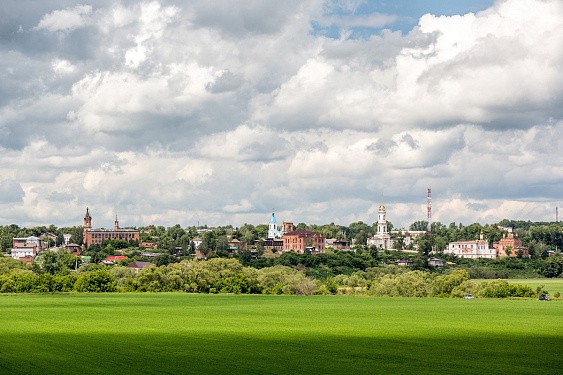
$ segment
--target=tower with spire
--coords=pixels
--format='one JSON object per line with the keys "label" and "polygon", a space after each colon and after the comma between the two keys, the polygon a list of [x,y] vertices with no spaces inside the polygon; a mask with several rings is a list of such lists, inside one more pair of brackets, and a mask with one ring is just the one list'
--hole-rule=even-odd
{"label": "tower with spire", "polygon": [[281,236],[281,232],[282,231],[278,230],[277,221],[275,217],[275,213],[273,210],[271,217],[268,228],[268,238],[280,238]]}
{"label": "tower with spire", "polygon": [[89,213],[89,209],[87,206],[85,217],[84,215],[83,224],[83,228],[86,229],[86,228],[91,229],[92,225],[92,219]]}
{"label": "tower with spire", "polygon": [[377,229],[376,234],[371,238],[369,238],[367,242],[368,246],[374,246],[385,249],[392,249],[393,241],[389,233],[386,217],[386,209],[382,201],[380,205],[378,210]]}
{"label": "tower with spire", "polygon": [[89,213],[89,209],[87,206],[85,217],[84,215],[83,222],[83,239],[85,239],[87,235],[87,234],[92,228],[92,218]]}
{"label": "tower with spire", "polygon": [[382,202],[378,210],[377,235],[388,235],[388,230],[386,218],[386,211],[385,207]]}

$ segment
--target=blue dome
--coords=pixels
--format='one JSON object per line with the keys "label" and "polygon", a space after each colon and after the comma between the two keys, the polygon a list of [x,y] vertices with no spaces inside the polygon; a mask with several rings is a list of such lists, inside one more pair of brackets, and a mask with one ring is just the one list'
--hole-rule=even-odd
{"label": "blue dome", "polygon": [[273,212],[271,218],[270,223],[277,223],[275,216],[275,215]]}

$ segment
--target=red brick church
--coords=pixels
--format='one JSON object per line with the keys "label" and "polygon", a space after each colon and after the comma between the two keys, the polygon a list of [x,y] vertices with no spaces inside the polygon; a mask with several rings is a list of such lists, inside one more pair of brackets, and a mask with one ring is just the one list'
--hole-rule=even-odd
{"label": "red brick church", "polygon": [[100,244],[105,241],[117,239],[128,241],[139,241],[139,230],[130,228],[120,228],[118,219],[116,215],[113,229],[106,229],[102,228],[96,229],[92,229],[92,218],[89,213],[89,209],[87,208],[83,223],[83,245],[86,249],[91,245],[96,244]]}

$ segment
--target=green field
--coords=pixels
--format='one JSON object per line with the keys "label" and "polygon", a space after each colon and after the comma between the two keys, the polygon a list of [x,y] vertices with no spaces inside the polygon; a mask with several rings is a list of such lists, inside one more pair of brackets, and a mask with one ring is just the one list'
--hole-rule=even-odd
{"label": "green field", "polygon": [[291,296],[161,294],[54,295],[0,295],[0,373],[45,374],[103,374],[171,374],[186,373],[209,374],[229,373],[250,374],[361,374],[394,373],[430,374],[443,373],[514,374],[556,374],[563,368],[563,301],[544,302],[533,299],[479,299],[469,300],[424,298],[420,299],[331,296],[303,297]]}
{"label": "green field", "polygon": [[[553,296],[558,291],[563,297],[563,279],[559,278],[535,278],[533,279],[505,279],[508,283],[515,284],[527,285],[531,287],[535,290],[538,286],[543,286],[544,289],[548,291],[550,296]],[[478,283],[485,281],[491,281],[491,279],[473,279],[471,280]]]}
{"label": "green field", "polygon": [[519,284],[528,285],[534,289],[539,286],[543,285],[544,289],[548,291],[549,295],[553,296],[557,291],[563,296],[563,279],[555,278],[543,278],[541,279],[507,279],[508,282],[514,284]]}

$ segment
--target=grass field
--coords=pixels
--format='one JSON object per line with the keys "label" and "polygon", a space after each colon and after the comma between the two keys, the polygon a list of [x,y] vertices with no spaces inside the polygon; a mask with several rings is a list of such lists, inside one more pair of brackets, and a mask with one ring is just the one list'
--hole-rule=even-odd
{"label": "grass field", "polygon": [[428,374],[444,373],[513,374],[556,374],[563,368],[563,301],[544,302],[533,299],[425,299],[328,296],[306,297],[286,296],[217,295],[162,294],[53,295],[0,295],[0,373],[21,374],[172,374],[187,373],[210,374],[228,373],[251,374],[350,374],[405,373]]}
{"label": "grass field", "polygon": [[[559,278],[536,278],[534,279],[506,279],[507,282],[513,284],[518,284],[527,285],[531,287],[535,290],[538,286],[542,286],[548,291],[550,296],[553,296],[558,291],[563,297],[563,279]],[[492,281],[490,279],[471,279],[475,282]]]}
{"label": "grass field", "polygon": [[544,278],[540,279],[507,279],[508,282],[511,283],[527,285],[535,289],[537,287],[543,285],[545,290],[547,290],[552,297],[554,293],[558,292],[563,296],[563,279],[549,279]]}

